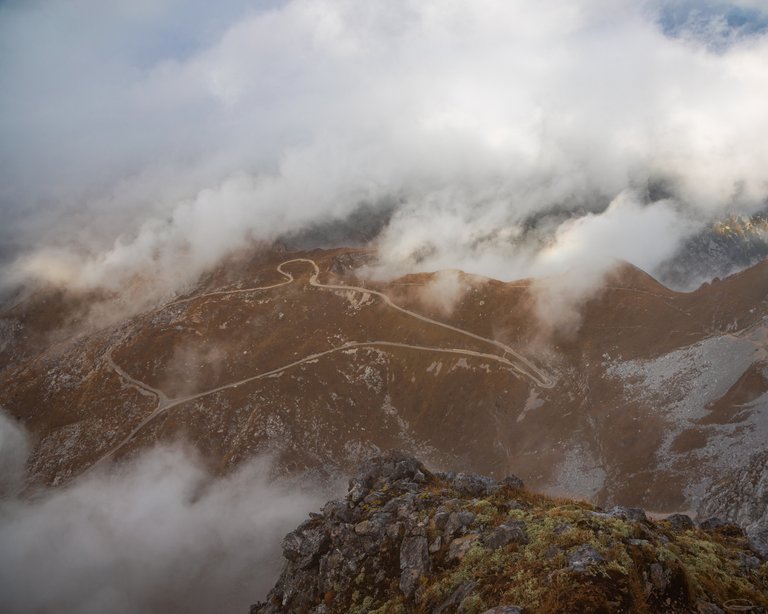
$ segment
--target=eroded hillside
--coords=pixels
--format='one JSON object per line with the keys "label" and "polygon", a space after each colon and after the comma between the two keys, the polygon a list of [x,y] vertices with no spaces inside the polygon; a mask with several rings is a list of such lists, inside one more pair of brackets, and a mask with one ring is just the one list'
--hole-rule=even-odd
{"label": "eroded hillside", "polygon": [[[221,473],[259,452],[272,452],[281,471],[349,471],[371,455],[390,448],[405,449],[444,469],[460,468],[500,476],[512,470],[538,491],[589,498],[599,504],[639,505],[658,512],[688,511],[718,495],[716,485],[739,478],[744,466],[759,472],[768,446],[765,302],[768,267],[763,264],[688,294],[672,292],[629,264],[611,274],[599,293],[580,308],[580,326],[563,334],[544,330],[537,315],[537,297],[530,281],[506,283],[454,272],[447,299],[442,273],[410,275],[390,282],[372,282],[357,271],[375,256],[366,250],[336,250],[290,253],[275,250],[243,256],[209,275],[183,296],[115,324],[84,329],[82,323],[94,321],[88,298],[39,293],[1,314],[3,336],[0,405],[22,421],[36,440],[29,471],[37,482],[57,484],[75,477],[96,463],[114,461],[158,442],[184,437],[200,449]],[[727,514],[746,525],[756,520],[753,501],[737,495]]]}

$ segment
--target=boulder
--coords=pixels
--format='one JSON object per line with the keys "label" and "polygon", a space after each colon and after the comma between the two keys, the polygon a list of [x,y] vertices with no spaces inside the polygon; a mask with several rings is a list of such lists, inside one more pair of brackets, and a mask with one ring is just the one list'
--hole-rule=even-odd
{"label": "boulder", "polygon": [[677,532],[688,530],[695,528],[695,524],[691,517],[685,514],[677,513],[664,518],[664,520],[669,523],[671,529]]}
{"label": "boulder", "polygon": [[522,544],[529,543],[525,529],[525,523],[521,521],[509,521],[499,526],[483,539],[483,543],[488,549],[495,550],[504,547],[511,543]]}
{"label": "boulder", "polygon": [[479,475],[467,473],[458,473],[453,480],[453,486],[461,495],[473,497],[485,497],[499,490],[500,486],[491,478]]}
{"label": "boulder", "polygon": [[591,567],[605,562],[605,559],[588,543],[578,547],[568,555],[569,568],[573,571],[580,573],[585,572]]}
{"label": "boulder", "polygon": [[401,573],[399,586],[403,594],[407,597],[411,597],[419,585],[420,578],[427,573],[429,562],[429,556],[427,539],[423,536],[410,536],[403,539],[400,551],[400,565]]}

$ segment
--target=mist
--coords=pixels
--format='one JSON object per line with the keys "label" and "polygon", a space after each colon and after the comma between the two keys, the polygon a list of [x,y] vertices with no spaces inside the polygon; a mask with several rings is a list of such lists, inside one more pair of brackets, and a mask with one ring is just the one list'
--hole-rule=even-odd
{"label": "mist", "polygon": [[725,214],[758,212],[768,197],[768,114],[768,17],[762,2],[711,2],[563,0],[537,4],[520,0],[438,2],[403,0],[372,5],[343,0],[295,0],[261,3],[111,2],[43,0],[0,4],[0,201],[3,213],[0,258],[4,286],[41,282],[76,288],[105,287],[127,293],[128,280],[144,279],[138,295],[145,299],[175,292],[232,251],[256,241],[268,241],[384,206],[388,220],[377,238],[380,274],[453,268],[506,280],[580,272],[595,278],[608,264],[624,258],[651,271],[690,236]]}
{"label": "mist", "polygon": [[[66,487],[40,490],[22,497],[6,489],[0,500],[0,610],[6,613],[51,611],[98,613],[247,611],[248,605],[263,598],[276,580],[281,567],[280,540],[333,494],[305,480],[271,480],[269,458],[256,458],[225,477],[212,477],[197,454],[183,445],[157,447],[118,467],[80,477]],[[22,484],[24,458],[29,449],[22,429],[0,412],[0,484]]]}

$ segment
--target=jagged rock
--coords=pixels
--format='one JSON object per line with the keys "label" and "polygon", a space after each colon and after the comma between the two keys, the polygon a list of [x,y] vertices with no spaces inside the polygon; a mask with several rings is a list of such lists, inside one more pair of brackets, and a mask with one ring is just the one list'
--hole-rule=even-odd
{"label": "jagged rock", "polygon": [[605,513],[611,517],[616,517],[633,522],[644,523],[648,521],[647,517],[644,510],[640,508],[635,508],[620,506],[615,506]]}
{"label": "jagged rock", "polygon": [[761,563],[759,558],[741,553],[740,556],[741,566],[748,570],[760,569]]}
{"label": "jagged rock", "polygon": [[305,568],[312,564],[325,550],[330,542],[329,537],[324,528],[316,525],[314,520],[309,520],[304,523],[296,530],[290,533],[282,540],[283,557],[296,564],[300,568]]}
{"label": "jagged rock", "polygon": [[441,549],[442,545],[442,538],[438,535],[430,544],[428,549],[430,554],[437,553]]}
{"label": "jagged rock", "polygon": [[[416,459],[397,452],[393,452],[387,455],[370,460],[363,465],[362,471],[358,479],[369,489],[379,482],[390,484],[399,480],[408,479],[423,482],[433,479],[432,475],[421,462]],[[414,480],[418,474],[420,480]]]}
{"label": "jagged rock", "polygon": [[411,536],[404,539],[400,550],[400,565],[401,573],[399,586],[403,594],[407,597],[411,597],[419,584],[421,577],[427,573],[429,562],[428,546],[426,537],[420,536]]}
{"label": "jagged rock", "polygon": [[391,524],[387,527],[386,532],[387,537],[392,541],[396,541],[400,539],[404,533],[404,526],[400,521],[395,523]]}
{"label": "jagged rock", "polygon": [[510,521],[499,526],[483,539],[483,544],[489,549],[494,550],[505,546],[511,543],[528,543],[528,540],[525,529],[525,523],[521,521]]}
{"label": "jagged rock", "polygon": [[439,530],[444,530],[448,522],[450,517],[450,513],[446,511],[438,511],[434,517],[434,521],[435,527]]}
{"label": "jagged rock", "polygon": [[458,473],[453,480],[453,486],[461,495],[476,497],[485,497],[499,489],[499,484],[489,477],[474,474],[464,473]]}
{"label": "jagged rock", "polygon": [[591,545],[584,544],[568,555],[568,560],[570,569],[576,572],[583,572],[595,565],[605,562],[604,557],[599,554]]}
{"label": "jagged rock", "polygon": [[463,559],[466,554],[471,547],[480,540],[480,535],[477,533],[470,533],[470,534],[457,538],[451,541],[448,547],[447,559],[450,561],[457,561]]}
{"label": "jagged rock", "polygon": [[519,490],[524,488],[524,484],[522,480],[516,476],[512,475],[509,475],[502,480],[500,484],[503,486],[513,490]]}
{"label": "jagged rock", "polygon": [[342,501],[330,501],[322,508],[323,516],[327,518],[335,518],[340,520],[343,522],[351,522],[352,516],[352,512],[346,503]]}
{"label": "jagged rock", "polygon": [[695,528],[695,524],[691,517],[685,514],[676,513],[664,518],[669,524],[672,530],[679,532]]}
{"label": "jagged rock", "polygon": [[[442,478],[429,472],[420,462],[395,453],[366,462],[361,473],[351,480],[347,498],[327,504],[283,539],[285,562],[283,572],[266,600],[253,605],[251,614],[326,614],[352,611],[474,613],[482,603],[490,614],[520,613],[521,607],[498,602],[502,599],[513,600],[526,608],[538,608],[528,582],[548,588],[556,577],[560,586],[557,614],[585,611],[696,611],[698,604],[712,614],[730,598],[727,587],[736,585],[761,607],[768,607],[768,588],[761,559],[744,552],[745,536],[720,525],[716,537],[697,531],[683,539],[667,528],[675,521],[658,524],[628,507],[598,513],[585,504],[575,505],[518,490],[511,502],[509,488],[470,474]],[[682,562],[701,551],[702,542],[718,543],[717,552],[728,551],[722,561],[712,556],[687,569]],[[713,577],[723,573],[728,580],[721,592],[716,585],[707,585],[707,593],[693,588],[700,585],[697,572]],[[756,529],[750,533],[754,549],[765,548],[765,533]],[[667,543],[682,554],[672,562],[660,554]],[[572,536],[585,533],[582,545],[565,549]],[[521,571],[535,575],[518,587]],[[633,522],[631,529],[614,521],[617,516]],[[600,566],[615,559],[621,564]]]}
{"label": "jagged rock", "polygon": [[768,560],[768,527],[756,527],[754,526],[747,529],[746,534],[750,548],[764,560]]}
{"label": "jagged rock", "polygon": [[472,524],[476,518],[475,514],[466,510],[461,510],[450,514],[444,529],[444,535],[449,537],[461,532]]}

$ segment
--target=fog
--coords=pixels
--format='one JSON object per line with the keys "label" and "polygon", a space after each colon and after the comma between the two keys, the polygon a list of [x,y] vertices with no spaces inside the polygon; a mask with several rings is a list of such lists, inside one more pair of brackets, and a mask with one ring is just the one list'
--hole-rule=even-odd
{"label": "fog", "polygon": [[[219,611],[245,612],[251,603],[263,599],[277,578],[281,567],[280,540],[312,511],[318,509],[331,494],[304,480],[270,480],[270,459],[256,458],[227,477],[213,478],[195,453],[181,445],[152,448],[131,462],[107,471],[91,473],[62,488],[38,491],[22,498],[6,489],[0,500],[0,610],[6,613],[35,612],[121,613],[182,611],[205,613]],[[21,428],[0,412],[0,485],[22,483],[23,459],[29,449]]]}
{"label": "fog", "polygon": [[386,203],[388,220],[378,240],[381,273],[454,268],[504,279],[583,271],[622,258],[651,269],[690,235],[725,213],[752,213],[765,205],[767,180],[768,21],[763,2],[711,2],[561,0],[546,3],[492,0],[447,2],[406,0],[372,4],[340,0],[295,0],[280,2],[113,2],[40,0],[0,4],[0,198],[3,214],[0,255],[4,286],[39,281],[74,287],[106,286],[127,292],[128,280],[144,279],[140,298],[172,293],[232,251],[253,241],[267,241]]}

